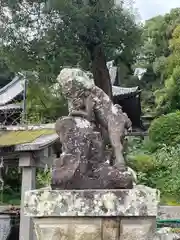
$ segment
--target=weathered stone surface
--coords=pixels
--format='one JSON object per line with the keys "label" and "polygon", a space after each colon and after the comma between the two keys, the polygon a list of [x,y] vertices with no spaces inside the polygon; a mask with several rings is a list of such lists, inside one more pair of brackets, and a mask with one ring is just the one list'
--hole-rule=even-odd
{"label": "weathered stone surface", "polygon": [[[62,153],[59,160],[58,159],[54,165],[52,177],[52,189],[88,189],[92,188],[101,189],[131,189],[133,186],[133,174],[127,170],[123,155],[123,140],[125,132],[131,127],[131,122],[127,115],[124,113],[119,105],[114,105],[107,95],[91,81],[86,73],[80,69],[74,68],[64,68],[61,72],[57,79],[66,98],[67,98],[69,106],[69,116],[59,119],[56,123],[56,131],[60,138],[62,145]],[[108,131],[109,137],[113,150],[111,156],[116,161],[108,161],[112,164],[107,164],[107,158],[102,133],[105,128]]]}
{"label": "weathered stone surface", "polygon": [[171,228],[162,228],[157,231],[155,236],[153,240],[180,240],[180,234],[174,233],[173,233]]}
{"label": "weathered stone surface", "polygon": [[152,240],[155,235],[156,224],[156,220],[155,217],[153,218],[141,218],[134,219],[130,218],[126,219],[122,219],[121,224],[121,229],[120,240]]}
{"label": "weathered stone surface", "polygon": [[46,218],[42,219],[34,219],[36,234],[38,238],[38,239],[49,240],[101,240],[101,219],[83,218],[52,218]]}
{"label": "weathered stone surface", "polygon": [[173,233],[168,233],[166,234],[160,234],[156,236],[153,240],[180,240],[180,235]]}
{"label": "weathered stone surface", "polygon": [[52,189],[103,189],[108,188],[117,189],[129,189],[133,187],[132,177],[132,173],[128,171],[119,171],[119,168],[115,166],[110,166],[106,161],[105,155],[103,152],[103,146],[102,139],[100,133],[93,131],[93,127],[86,119],[82,119],[78,117],[73,117],[70,116],[61,118],[56,124],[56,129],[62,143],[62,148],[63,152],[59,160],[58,158],[53,168],[52,175]]}
{"label": "weathered stone surface", "polygon": [[119,240],[120,232],[121,231],[120,226],[120,219],[118,218],[105,218],[101,220],[102,230],[101,229],[102,233],[102,239],[105,240]]}
{"label": "weathered stone surface", "polygon": [[94,218],[86,217],[82,217],[66,218],[68,217],[60,218],[48,218],[34,218],[35,228],[38,239],[43,240],[105,240],[154,240],[155,233],[156,221],[155,217],[141,219],[143,218],[131,219],[124,219],[113,217],[108,218],[98,217]]}
{"label": "weathered stone surface", "polygon": [[69,104],[69,109],[70,113],[76,111],[76,112],[80,111],[80,112],[84,111],[87,115],[88,120],[91,121],[95,118],[95,122],[101,126],[108,130],[110,140],[115,152],[116,160],[117,164],[124,164],[124,160],[122,154],[122,145],[121,141],[124,134],[125,130],[131,128],[131,122],[127,115],[123,113],[122,109],[118,104],[114,105],[108,96],[103,90],[94,85],[93,80],[89,78],[85,72],[80,69],[76,68],[64,68],[59,75],[57,79],[62,88],[64,95],[68,100]]}
{"label": "weathered stone surface", "polygon": [[72,191],[64,190],[35,190],[26,192],[25,196],[24,205],[25,206],[24,211],[26,215],[31,216],[37,217],[48,216],[111,216],[157,216],[157,205],[159,201],[159,194],[156,189],[152,189],[141,185],[138,185],[133,188],[135,189],[123,190],[76,190]]}
{"label": "weathered stone surface", "polygon": [[11,231],[11,216],[7,214],[6,216],[6,214],[2,214],[1,216],[0,214],[0,238],[1,240],[6,239],[7,239]]}
{"label": "weathered stone surface", "polygon": [[162,219],[160,220],[167,219],[180,219],[180,206],[159,206],[158,211],[158,219]]}

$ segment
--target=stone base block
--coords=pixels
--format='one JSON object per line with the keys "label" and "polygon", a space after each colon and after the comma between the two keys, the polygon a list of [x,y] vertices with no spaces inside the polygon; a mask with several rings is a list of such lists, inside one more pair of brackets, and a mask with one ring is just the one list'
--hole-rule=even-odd
{"label": "stone base block", "polygon": [[152,189],[144,186],[137,186],[133,189],[125,190],[76,190],[72,191],[68,190],[45,190],[41,189],[27,192],[25,195],[24,210],[26,215],[33,217],[38,240],[153,240],[156,232],[156,218],[159,199],[159,195],[156,189]]}
{"label": "stone base block", "polygon": [[135,219],[131,218],[127,219],[126,218],[122,219],[118,218],[81,218],[76,217],[74,218],[35,218],[34,220],[37,239],[44,240],[153,240],[156,227],[156,218],[139,218]]}

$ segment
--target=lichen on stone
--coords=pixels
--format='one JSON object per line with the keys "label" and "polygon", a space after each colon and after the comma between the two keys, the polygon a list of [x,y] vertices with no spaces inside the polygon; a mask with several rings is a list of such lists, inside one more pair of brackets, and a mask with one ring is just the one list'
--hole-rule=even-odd
{"label": "lichen on stone", "polygon": [[[104,189],[117,189],[115,188],[129,189],[133,187],[133,176],[127,169],[123,154],[123,140],[125,133],[131,126],[131,122],[127,115],[123,113],[122,108],[118,105],[113,103],[107,94],[101,89],[94,84],[93,80],[89,78],[88,74],[84,71],[78,68],[64,68],[60,73],[57,79],[61,87],[65,97],[68,101],[69,109],[69,116],[58,119],[55,126],[57,134],[59,135],[62,146],[63,153],[54,165],[52,173],[52,185],[53,189],[93,189],[97,188]],[[108,133],[110,142],[112,146],[112,154],[111,161],[107,161],[108,156],[107,156],[102,133],[105,129]]]}
{"label": "lichen on stone", "polygon": [[25,214],[31,216],[157,216],[157,208],[159,199],[157,194],[156,189],[148,188],[144,186],[140,186],[136,185],[134,189],[124,190],[72,190],[74,191],[68,190],[38,190],[30,191],[26,192],[25,197]]}

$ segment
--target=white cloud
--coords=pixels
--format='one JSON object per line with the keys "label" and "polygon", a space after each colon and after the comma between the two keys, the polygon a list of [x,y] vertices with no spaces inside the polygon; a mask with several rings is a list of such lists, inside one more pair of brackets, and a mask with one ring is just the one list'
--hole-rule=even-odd
{"label": "white cloud", "polygon": [[135,0],[135,6],[140,14],[142,19],[144,20],[148,19],[157,15],[162,15],[169,12],[172,8],[180,7],[180,0]]}

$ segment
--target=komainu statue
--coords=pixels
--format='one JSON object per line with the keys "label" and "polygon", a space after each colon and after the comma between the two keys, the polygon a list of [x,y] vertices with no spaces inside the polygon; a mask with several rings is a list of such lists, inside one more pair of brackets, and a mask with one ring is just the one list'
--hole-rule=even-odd
{"label": "komainu statue", "polygon": [[[104,92],[94,84],[93,80],[89,78],[88,74],[80,69],[76,68],[64,68],[59,75],[57,79],[64,95],[68,101],[69,111],[69,116],[63,117],[57,120],[56,125],[56,131],[60,138],[62,145],[62,153],[60,157],[56,162],[53,169],[52,187],[58,189],[81,189],[94,188],[98,189],[111,188],[132,188],[133,184],[133,178],[131,172],[128,171],[123,156],[123,141],[125,132],[131,128],[131,122],[127,115],[124,113],[119,105],[114,105],[108,96]],[[107,131],[114,155],[115,160],[112,165],[109,163],[107,154],[102,137],[102,129],[106,129]]]}

